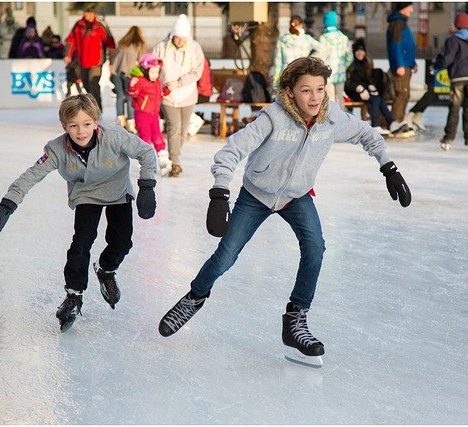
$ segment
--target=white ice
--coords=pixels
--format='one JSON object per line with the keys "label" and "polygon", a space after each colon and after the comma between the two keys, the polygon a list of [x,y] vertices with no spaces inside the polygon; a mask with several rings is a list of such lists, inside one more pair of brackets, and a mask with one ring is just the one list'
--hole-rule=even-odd
{"label": "white ice", "polygon": [[[183,147],[183,173],[179,179],[159,178],[157,189],[158,208],[155,218],[144,221],[135,215],[134,247],[117,272],[123,295],[114,312],[102,299],[97,281],[90,269],[89,288],[84,297],[83,314],[68,332],[61,334],[55,312],[64,297],[63,267],[73,232],[73,213],[67,206],[65,181],[55,172],[32,189],[0,234],[0,424],[463,424],[468,422],[467,390],[468,318],[468,149],[459,135],[453,150],[444,153],[438,146],[447,113],[445,108],[429,108],[424,117],[429,130],[408,141],[388,141],[388,151],[406,179],[413,193],[413,204],[405,210],[389,197],[377,163],[358,146],[336,143],[322,167],[315,188],[327,249],[316,295],[309,317],[310,330],[325,343],[324,367],[316,369],[291,363],[283,358],[281,338],[281,316],[293,285],[298,263],[298,246],[292,231],[277,215],[270,218],[258,231],[233,268],[218,280],[207,303],[188,325],[171,338],[162,338],[156,330],[161,317],[189,288],[190,281],[219,242],[205,231],[205,216],[212,179],[209,170],[213,154],[222,147],[222,140],[200,133]],[[55,109],[2,111],[0,115],[0,196],[6,192],[10,182],[41,156],[43,144],[61,132]],[[91,257],[95,260],[104,246],[105,217]],[[232,186],[233,201],[239,189],[242,174],[239,169]],[[132,164],[132,177],[137,180],[138,164]],[[104,121],[110,121],[114,112],[107,108]]]}

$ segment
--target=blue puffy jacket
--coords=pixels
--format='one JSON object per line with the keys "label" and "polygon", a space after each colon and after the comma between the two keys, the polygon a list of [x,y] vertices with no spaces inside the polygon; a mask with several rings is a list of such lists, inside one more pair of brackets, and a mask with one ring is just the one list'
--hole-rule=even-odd
{"label": "blue puffy jacket", "polygon": [[407,17],[398,12],[393,12],[388,16],[387,21],[389,24],[386,35],[388,56],[392,72],[395,72],[397,68],[402,67],[414,68],[416,65],[416,52],[414,40],[412,32],[407,24]]}

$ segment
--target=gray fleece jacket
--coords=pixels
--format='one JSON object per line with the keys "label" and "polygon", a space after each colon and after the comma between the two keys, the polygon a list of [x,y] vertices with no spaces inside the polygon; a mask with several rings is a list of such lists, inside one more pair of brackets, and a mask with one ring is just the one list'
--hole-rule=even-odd
{"label": "gray fleece jacket", "polygon": [[348,142],[354,144],[360,143],[365,151],[382,165],[392,160],[386,155],[384,139],[367,123],[348,113],[342,111],[335,102],[325,100],[320,113],[321,117],[309,130],[292,103],[287,104],[286,98],[280,96],[281,100],[276,100],[273,104],[262,110],[256,120],[231,136],[225,146],[215,154],[211,171],[215,179],[215,187],[228,189],[236,167],[241,160],[248,156],[243,179],[244,188],[261,202],[273,210],[280,210],[293,199],[302,197],[313,187],[319,169],[334,142]]}
{"label": "gray fleece jacket", "polygon": [[99,126],[96,145],[89,153],[87,165],[73,149],[66,133],[48,142],[44,148],[44,155],[31,167],[12,183],[4,197],[19,205],[29,190],[49,173],[56,169],[67,182],[68,188],[68,204],[72,209],[81,204],[91,204],[104,205],[121,204],[127,202],[127,195],[135,197],[129,174],[130,158],[137,159],[140,164],[140,179],[154,179],[157,171],[157,163],[153,147],[119,126]]}

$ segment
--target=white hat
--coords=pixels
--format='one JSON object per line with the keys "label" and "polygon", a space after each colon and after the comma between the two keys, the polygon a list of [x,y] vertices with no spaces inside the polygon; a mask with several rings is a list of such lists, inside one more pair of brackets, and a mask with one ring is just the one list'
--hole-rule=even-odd
{"label": "white hat", "polygon": [[191,36],[191,25],[187,15],[183,14],[180,14],[174,23],[171,32],[171,36],[177,36],[186,38]]}

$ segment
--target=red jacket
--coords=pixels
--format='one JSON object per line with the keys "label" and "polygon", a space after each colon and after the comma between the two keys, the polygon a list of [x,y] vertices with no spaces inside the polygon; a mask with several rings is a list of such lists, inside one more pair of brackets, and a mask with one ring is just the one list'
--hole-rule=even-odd
{"label": "red jacket", "polygon": [[212,77],[209,60],[205,56],[204,67],[203,72],[201,78],[197,82],[198,94],[204,96],[210,97],[213,92]]}
{"label": "red jacket", "polygon": [[102,23],[96,20],[91,23],[82,18],[74,26],[66,39],[67,47],[67,57],[72,58],[74,53],[77,52],[78,60],[81,68],[89,68],[94,66],[98,66],[103,64],[105,60],[104,48],[115,49],[115,42],[111,34]]}
{"label": "red jacket", "polygon": [[144,77],[132,77],[128,89],[128,93],[133,99],[132,105],[136,111],[141,111],[149,113],[159,114],[162,98],[169,93],[169,89],[166,87],[162,88],[161,83],[159,79],[153,82]]}

